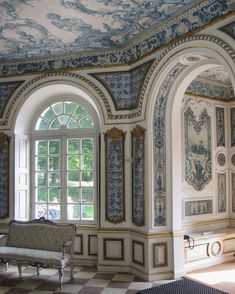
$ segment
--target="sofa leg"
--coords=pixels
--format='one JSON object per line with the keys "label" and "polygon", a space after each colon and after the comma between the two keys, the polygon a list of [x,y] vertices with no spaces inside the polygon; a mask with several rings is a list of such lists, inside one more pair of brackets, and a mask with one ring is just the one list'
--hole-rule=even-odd
{"label": "sofa leg", "polygon": [[40,275],[39,269],[40,267],[41,266],[37,265],[37,275]]}
{"label": "sofa leg", "polygon": [[61,290],[62,290],[63,275],[63,268],[62,267],[58,269],[59,275],[60,291]]}
{"label": "sofa leg", "polygon": [[70,277],[72,281],[73,279],[73,274],[74,264],[72,262],[70,269]]}
{"label": "sofa leg", "polygon": [[18,267],[19,279],[22,279],[22,265],[19,263],[18,262]]}

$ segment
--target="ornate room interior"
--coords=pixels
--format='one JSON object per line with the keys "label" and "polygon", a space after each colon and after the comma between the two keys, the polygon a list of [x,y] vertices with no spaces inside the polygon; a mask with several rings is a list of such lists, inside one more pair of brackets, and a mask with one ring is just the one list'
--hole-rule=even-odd
{"label": "ornate room interior", "polygon": [[0,2],[0,216],[0,234],[7,234],[9,220],[26,221],[41,217],[60,223],[74,223],[77,228],[75,244],[76,265],[96,266],[99,271],[115,271],[131,273],[147,281],[177,278],[190,271],[234,260],[235,242],[235,15],[235,0],[214,0],[148,1],[68,0],[46,1],[27,0],[15,1],[5,0]]}

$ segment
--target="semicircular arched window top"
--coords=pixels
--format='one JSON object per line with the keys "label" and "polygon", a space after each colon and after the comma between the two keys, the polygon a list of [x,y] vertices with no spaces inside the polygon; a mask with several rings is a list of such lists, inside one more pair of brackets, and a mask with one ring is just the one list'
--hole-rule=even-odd
{"label": "semicircular arched window top", "polygon": [[80,105],[74,102],[70,101],[60,101],[62,102],[57,102],[51,105],[44,110],[41,114],[36,124],[36,130],[60,130],[61,126],[65,126],[69,129],[84,128],[94,128],[94,122],[92,118],[87,109]]}

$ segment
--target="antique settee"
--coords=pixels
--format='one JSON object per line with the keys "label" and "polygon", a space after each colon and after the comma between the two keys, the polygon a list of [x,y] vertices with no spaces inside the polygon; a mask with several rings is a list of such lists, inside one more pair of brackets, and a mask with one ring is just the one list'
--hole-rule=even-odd
{"label": "antique settee", "polygon": [[37,272],[38,276],[40,267],[46,268],[49,267],[58,269],[59,275],[60,290],[62,287],[64,267],[70,266],[71,280],[73,277],[73,270],[74,264],[73,260],[74,254],[74,243],[76,231],[76,226],[72,224],[59,224],[49,221],[42,217],[42,218],[26,222],[13,220],[9,224],[9,232],[6,238],[4,246],[0,246],[0,261],[7,264],[10,262],[17,264],[19,273],[19,278],[22,279],[22,265],[25,264],[37,267]]}

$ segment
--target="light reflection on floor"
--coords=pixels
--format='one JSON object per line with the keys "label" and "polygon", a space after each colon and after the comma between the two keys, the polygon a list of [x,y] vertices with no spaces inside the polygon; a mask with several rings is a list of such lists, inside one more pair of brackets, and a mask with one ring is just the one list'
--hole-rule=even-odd
{"label": "light reflection on floor", "polygon": [[231,294],[235,294],[235,260],[234,262],[230,262],[222,264],[209,267],[204,269],[198,270],[189,273],[188,272],[186,276],[193,279],[207,284]]}

